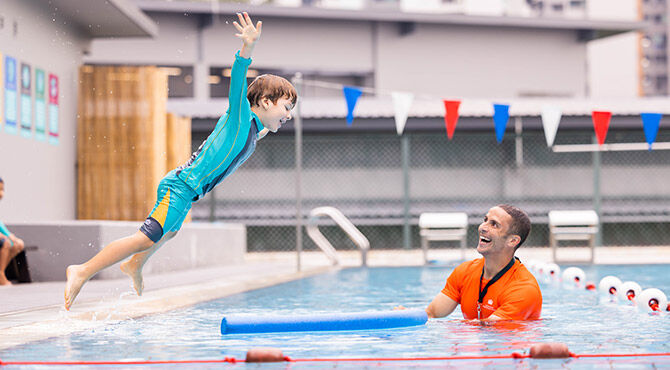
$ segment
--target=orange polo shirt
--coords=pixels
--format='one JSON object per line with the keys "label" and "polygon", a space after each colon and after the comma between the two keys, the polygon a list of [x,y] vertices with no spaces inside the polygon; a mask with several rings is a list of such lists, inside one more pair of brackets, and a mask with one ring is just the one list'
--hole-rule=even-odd
{"label": "orange polo shirt", "polygon": [[[514,266],[497,281],[490,286],[482,302],[482,318],[486,318],[493,314],[501,319],[512,320],[528,320],[539,319],[542,305],[542,295],[538,283],[534,277],[519,260],[515,260]],[[484,258],[480,258],[463,263],[456,268],[448,278],[442,293],[460,304],[464,319],[476,319],[480,285],[480,278],[484,264]],[[482,290],[489,281],[482,278],[481,285]]]}

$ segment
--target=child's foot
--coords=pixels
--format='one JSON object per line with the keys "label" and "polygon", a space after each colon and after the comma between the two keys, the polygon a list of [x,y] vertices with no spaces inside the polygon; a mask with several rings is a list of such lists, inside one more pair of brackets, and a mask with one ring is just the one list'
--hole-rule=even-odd
{"label": "child's foot", "polygon": [[133,282],[133,286],[138,296],[141,296],[143,291],[144,286],[143,283],[143,279],[141,267],[138,267],[136,264],[132,263],[132,259],[124,262],[120,265],[121,270],[131,278]]}
{"label": "child's foot", "polygon": [[80,265],[69,265],[66,270],[66,274],[67,280],[64,294],[65,302],[64,307],[69,310],[84,283],[88,280],[83,271],[83,267]]}
{"label": "child's foot", "polygon": [[13,285],[6,277],[2,276],[1,278],[0,276],[0,286],[9,286]]}

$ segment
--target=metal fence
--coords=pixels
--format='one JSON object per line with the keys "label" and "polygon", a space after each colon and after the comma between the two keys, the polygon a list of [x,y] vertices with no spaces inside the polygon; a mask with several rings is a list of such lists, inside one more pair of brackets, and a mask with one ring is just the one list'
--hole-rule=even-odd
{"label": "metal fence", "polygon": [[[406,133],[399,137],[395,133],[303,134],[302,189],[303,216],[317,206],[333,206],[341,210],[369,239],[373,249],[419,248],[418,219],[422,212],[464,211],[469,215],[470,228],[468,238],[470,245],[476,244],[476,228],[489,208],[502,202],[517,205],[528,212],[533,223],[533,230],[526,244],[530,246],[548,246],[547,213],[555,209],[596,209],[603,222],[600,243],[604,245],[664,245],[670,233],[670,151],[556,153],[547,147],[542,131],[527,131],[519,134],[508,133],[501,145],[497,143],[493,132],[460,132],[449,142],[444,132],[424,133]],[[245,223],[248,228],[248,251],[288,251],[296,249],[296,191],[295,142],[292,134],[278,134],[260,141],[255,152],[247,162],[208,196],[193,206],[193,219]],[[556,145],[593,143],[592,130],[560,132],[556,140]],[[642,131],[619,130],[608,133],[608,142],[645,142]],[[326,226],[322,230],[338,249],[353,249],[353,245],[342,232],[333,226]],[[305,251],[317,248],[308,238],[303,237]],[[657,141],[670,141],[670,135],[660,132]],[[204,138],[194,137],[194,145]]]}

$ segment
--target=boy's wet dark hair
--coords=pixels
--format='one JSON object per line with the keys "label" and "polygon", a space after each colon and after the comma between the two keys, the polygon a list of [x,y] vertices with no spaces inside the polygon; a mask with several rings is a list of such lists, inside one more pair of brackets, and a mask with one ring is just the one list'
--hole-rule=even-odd
{"label": "boy's wet dark hair", "polygon": [[523,244],[527,237],[531,229],[531,224],[530,220],[528,216],[524,211],[517,207],[510,205],[506,204],[503,204],[496,206],[502,209],[511,216],[512,220],[509,230],[509,234],[517,235],[520,237],[520,241],[517,245],[515,249],[517,249]]}
{"label": "boy's wet dark hair", "polygon": [[4,183],[3,179],[0,177],[0,183]]}
{"label": "boy's wet dark hair", "polygon": [[255,106],[260,105],[262,98],[266,97],[275,104],[279,98],[286,98],[291,101],[291,105],[295,106],[297,99],[297,92],[294,86],[289,81],[282,77],[269,74],[264,74],[255,78],[253,82],[248,86],[247,97],[252,107]]}

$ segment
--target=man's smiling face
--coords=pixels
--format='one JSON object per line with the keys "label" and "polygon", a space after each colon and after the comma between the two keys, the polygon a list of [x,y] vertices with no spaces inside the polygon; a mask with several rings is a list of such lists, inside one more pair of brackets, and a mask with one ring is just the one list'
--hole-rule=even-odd
{"label": "man's smiling face", "polygon": [[513,221],[511,216],[500,207],[493,207],[488,212],[478,229],[479,233],[479,242],[477,247],[477,251],[484,256],[499,253],[507,246],[511,238],[516,236],[509,235],[509,229]]}

